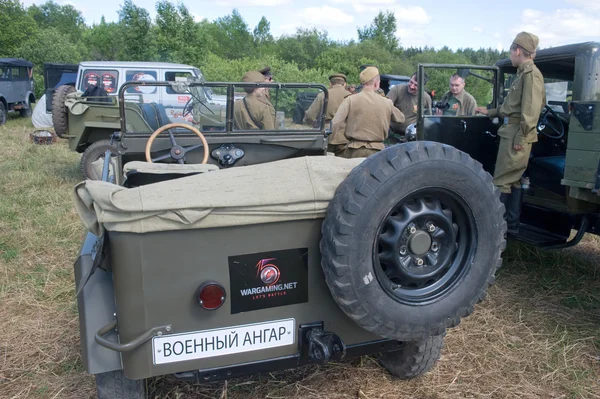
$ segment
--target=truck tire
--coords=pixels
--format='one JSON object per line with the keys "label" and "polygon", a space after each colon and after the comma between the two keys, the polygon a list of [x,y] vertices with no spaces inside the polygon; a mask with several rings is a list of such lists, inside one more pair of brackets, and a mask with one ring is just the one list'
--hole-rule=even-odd
{"label": "truck tire", "polygon": [[0,102],[0,125],[4,125],[6,123],[7,117],[7,113],[6,108],[3,102]]}
{"label": "truck tire", "polygon": [[423,340],[406,342],[402,348],[398,350],[379,354],[378,358],[380,364],[393,376],[402,379],[411,379],[422,375],[431,370],[439,359],[441,355],[441,351],[444,345],[444,334],[429,337]]}
{"label": "truck tire", "polygon": [[[102,140],[93,143],[83,152],[80,163],[80,170],[84,179],[97,180],[101,180],[102,176],[100,171],[96,170],[93,165],[94,162],[104,157],[106,150],[110,149],[115,158],[117,154],[117,148],[115,144],[111,145],[109,140]],[[113,170],[114,172],[114,165]]]}
{"label": "truck tire", "polygon": [[447,328],[454,327],[474,310],[474,305],[484,298],[502,261],[501,254],[505,247],[506,224],[503,219],[504,207],[499,199],[499,191],[492,183],[492,177],[471,157],[453,147],[438,143],[418,141],[392,146],[370,157],[354,168],[337,189],[322,226],[321,250],[324,275],[333,297],[343,311],[361,327],[380,336],[405,342],[424,339],[429,336],[443,334]]}
{"label": "truck tire", "polygon": [[122,370],[115,371],[97,374],[96,375],[97,399],[146,399],[146,380],[131,380],[124,376]]}
{"label": "truck tire", "polygon": [[58,136],[62,138],[68,134],[68,111],[65,106],[65,99],[68,94],[76,91],[74,87],[69,85],[60,85],[56,90],[53,97],[52,106],[52,120],[55,132]]}

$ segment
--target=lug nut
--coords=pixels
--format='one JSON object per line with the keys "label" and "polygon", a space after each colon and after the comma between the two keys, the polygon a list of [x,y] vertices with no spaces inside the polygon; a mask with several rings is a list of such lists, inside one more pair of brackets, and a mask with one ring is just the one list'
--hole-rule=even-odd
{"label": "lug nut", "polygon": [[436,226],[432,223],[428,223],[427,226],[429,232],[434,232],[436,230]]}
{"label": "lug nut", "polygon": [[418,266],[422,266],[424,263],[423,259],[419,258],[418,257],[415,261]]}
{"label": "lug nut", "polygon": [[400,255],[404,256],[405,255],[407,254],[407,248],[406,246],[402,246],[399,251]]}
{"label": "lug nut", "polygon": [[431,246],[431,250],[434,252],[436,252],[440,249],[439,248],[438,244],[434,242]]}
{"label": "lug nut", "polygon": [[414,224],[412,224],[408,227],[408,231],[410,234],[414,234],[416,232],[416,228]]}

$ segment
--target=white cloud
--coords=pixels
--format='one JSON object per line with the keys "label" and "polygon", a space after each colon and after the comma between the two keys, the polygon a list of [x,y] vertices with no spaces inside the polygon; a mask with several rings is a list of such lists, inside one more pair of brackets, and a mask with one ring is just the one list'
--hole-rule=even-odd
{"label": "white cloud", "polygon": [[472,31],[478,33],[483,33],[484,29],[482,27],[476,26],[472,28]]}
{"label": "white cloud", "polygon": [[354,11],[361,13],[371,10],[372,11],[376,11],[383,6],[390,6],[396,4],[396,0],[327,0],[334,4],[347,4],[351,5]]}
{"label": "white cloud", "polygon": [[192,16],[195,22],[200,22],[205,19],[205,17],[195,13],[191,13]]}
{"label": "white cloud", "polygon": [[426,27],[412,27],[414,28],[400,27],[396,32],[396,36],[399,37],[400,43],[403,47],[416,47],[414,48],[429,46],[431,47],[433,43],[433,39],[429,33]]}
{"label": "white cloud", "polygon": [[306,8],[299,13],[298,16],[302,21],[311,26],[319,28],[332,28],[345,26],[345,25],[354,21],[354,17],[340,9],[325,5],[320,7],[310,7]]}
{"label": "white cloud", "polygon": [[498,32],[496,32],[493,34],[493,38],[496,39],[500,39],[502,35]]}
{"label": "white cloud", "polygon": [[[515,34],[521,31],[527,31],[536,34],[540,40],[540,48],[592,40],[596,40],[600,35],[600,24],[597,22],[600,17],[600,6],[597,2],[585,9],[560,9],[548,12],[530,9],[524,10],[521,17],[521,23],[513,28],[511,32]],[[583,1],[575,0],[568,1],[574,4],[585,4]]]}
{"label": "white cloud", "polygon": [[567,0],[567,3],[572,4],[577,7],[582,9],[594,12],[600,12],[600,2],[599,2],[592,0]]}
{"label": "white cloud", "polygon": [[290,3],[291,0],[218,0],[214,3],[218,6],[222,6],[238,8],[238,7],[259,6],[276,6]]}
{"label": "white cloud", "polygon": [[431,18],[423,8],[418,6],[409,6],[405,7],[401,6],[398,6],[393,8],[394,13],[398,22],[400,22],[403,24],[414,24],[419,25],[428,24],[431,20]]}

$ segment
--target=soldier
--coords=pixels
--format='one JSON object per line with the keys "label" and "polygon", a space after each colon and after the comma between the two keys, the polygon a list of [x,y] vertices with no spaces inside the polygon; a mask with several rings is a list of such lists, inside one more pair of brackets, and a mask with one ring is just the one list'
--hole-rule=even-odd
{"label": "soldier", "polygon": [[[416,71],[411,77],[407,84],[393,86],[388,93],[387,96],[404,115],[406,119],[401,123],[392,123],[391,125],[393,134],[403,136],[408,126],[417,122],[418,87],[419,84]],[[424,90],[423,95],[423,103],[424,113],[431,115],[432,100],[428,93]],[[427,74],[424,74],[424,80],[423,85],[426,85],[428,78]],[[396,137],[390,142],[397,142],[399,141]]]}
{"label": "soldier", "polygon": [[[334,74],[329,76],[330,86],[328,90],[328,101],[327,108],[325,112],[325,121],[326,125],[330,123],[343,100],[352,93],[346,91],[346,76],[343,74]],[[314,125],[321,123],[317,119],[320,115],[324,97],[324,93],[319,93],[305,114],[305,119],[308,124]],[[332,152],[336,154],[342,151],[348,142],[344,135],[344,130],[342,126],[336,133],[329,136],[328,143],[328,151]]]}
{"label": "soldier", "polygon": [[475,109],[477,106],[475,98],[470,94],[464,90],[465,82],[461,76],[455,74],[451,76],[449,84],[451,89],[446,93],[445,93],[440,102],[444,109],[438,108],[437,113],[438,115],[451,116],[469,116],[475,114]]}
{"label": "soldier", "polygon": [[[241,130],[250,130],[254,129],[267,130],[271,130],[275,129],[275,118],[276,113],[274,108],[264,94],[266,89],[264,87],[258,88],[249,87],[243,89],[248,93],[243,99],[239,100],[234,103],[234,120],[235,128]],[[258,71],[248,71],[242,78],[242,82],[264,83],[264,76]]]}
{"label": "soldier", "polygon": [[[267,66],[258,71],[264,76],[264,82],[269,83],[273,81],[273,79],[270,66]],[[270,101],[270,95],[269,88],[265,88],[265,90],[263,98],[265,98]]]}
{"label": "soldier", "polygon": [[346,97],[340,106],[332,121],[333,136],[345,126],[345,136],[349,141],[344,151],[337,155],[347,158],[367,157],[385,148],[383,142],[387,136],[391,119],[399,123],[404,122],[404,116],[398,109],[394,107],[391,101],[377,94],[380,83],[379,70],[375,67],[371,66],[364,69],[360,74],[360,80],[362,87],[360,93]]}
{"label": "soldier", "polygon": [[483,107],[477,107],[476,111],[492,118],[499,117],[504,122],[497,133],[500,138],[493,183],[501,190],[501,201],[505,204],[508,234],[518,234],[519,223],[523,193],[520,183],[521,178],[528,165],[532,144],[537,141],[536,126],[541,112],[546,103],[546,96],[543,76],[533,61],[540,40],[536,35],[526,32],[519,32],[510,47],[510,59],[513,66],[517,68],[517,74],[502,105],[499,109],[487,109]]}

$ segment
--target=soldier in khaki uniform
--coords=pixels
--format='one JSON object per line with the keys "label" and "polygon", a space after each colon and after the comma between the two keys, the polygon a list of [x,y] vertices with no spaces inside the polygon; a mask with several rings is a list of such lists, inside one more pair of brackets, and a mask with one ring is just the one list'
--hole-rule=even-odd
{"label": "soldier in khaki uniform", "polygon": [[539,40],[536,35],[526,32],[521,32],[515,38],[510,48],[510,58],[513,66],[517,68],[517,74],[502,105],[499,109],[488,110],[482,107],[477,107],[476,111],[492,118],[499,117],[503,123],[498,132],[500,140],[494,175],[494,184],[501,190],[501,200],[505,204],[508,229],[509,234],[518,234],[518,230],[523,192],[519,181],[527,167],[532,145],[537,139],[536,126],[541,112],[546,103],[546,96],[543,76],[533,61]]}
{"label": "soldier in khaki uniform", "polygon": [[[405,120],[401,123],[391,123],[393,133],[404,136],[407,126],[417,123],[418,97],[418,83],[416,71],[411,77],[407,84],[397,85],[390,89],[387,96],[393,103],[405,116]],[[423,114],[432,115],[432,101],[430,95],[424,91],[423,94]],[[428,77],[425,73],[423,85],[426,85]],[[390,140],[395,143],[398,140]]]}
{"label": "soldier in khaki uniform", "polygon": [[363,86],[359,93],[346,97],[338,109],[332,121],[333,136],[345,125],[345,136],[349,141],[344,150],[338,155],[347,158],[367,157],[384,149],[383,141],[387,136],[391,120],[400,123],[404,122],[404,115],[394,106],[390,100],[377,94],[380,83],[379,70],[372,66],[364,69],[360,74],[360,81]]}
{"label": "soldier in khaki uniform", "polygon": [[450,90],[441,98],[440,103],[444,105],[444,109],[438,109],[437,115],[452,116],[468,116],[475,115],[475,110],[477,106],[475,98],[469,93],[464,90],[465,82],[461,76],[455,74],[450,77]]}
{"label": "soldier in khaki uniform", "polygon": [[[234,103],[234,120],[235,128],[239,130],[251,130],[255,129],[266,130],[270,130],[275,129],[275,109],[265,97],[265,87],[260,88],[245,88],[244,90],[248,93],[243,99],[239,100]],[[262,83],[264,80],[263,75],[258,71],[249,71],[242,78],[242,82],[247,82]]]}
{"label": "soldier in khaki uniform", "polygon": [[[352,94],[346,88],[346,76],[343,74],[334,74],[329,76],[330,86],[328,90],[328,101],[327,108],[325,112],[325,124],[328,125],[334,117],[340,105],[345,98]],[[320,115],[323,104],[324,97],[324,93],[319,93],[305,114],[305,120],[308,124],[313,125],[321,123],[317,119]],[[328,151],[332,152],[337,154],[342,151],[348,142],[344,135],[344,129],[342,125],[335,134],[330,134],[328,141]]]}

